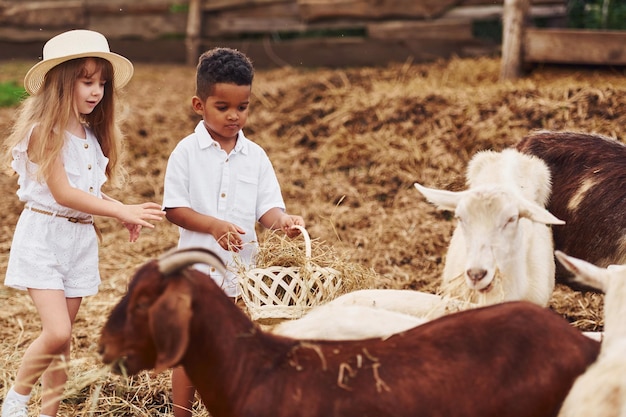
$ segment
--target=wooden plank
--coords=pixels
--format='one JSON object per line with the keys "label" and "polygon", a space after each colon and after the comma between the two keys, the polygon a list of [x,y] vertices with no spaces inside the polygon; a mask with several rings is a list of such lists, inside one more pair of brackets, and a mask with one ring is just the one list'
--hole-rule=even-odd
{"label": "wooden plank", "polygon": [[30,28],[40,28],[55,29],[79,27],[84,25],[86,21],[85,13],[82,1],[76,0],[70,0],[66,1],[26,2],[17,3],[0,2],[0,23],[4,26],[8,26]]}
{"label": "wooden plank", "polygon": [[[269,35],[279,39],[282,35],[300,34],[303,35],[308,34],[312,36],[316,33],[321,34],[325,32],[361,32],[365,34],[369,21],[361,20],[348,20],[344,19],[325,22],[304,23],[298,20],[287,18],[233,18],[227,21],[213,18],[212,20],[213,24],[204,25],[202,35],[203,38],[214,39],[239,37],[240,35],[253,34],[259,37]],[[328,35],[329,38],[338,35]]]}
{"label": "wooden plank", "polygon": [[324,19],[345,18],[363,18],[376,19],[402,17],[411,18],[433,18],[441,15],[452,6],[459,4],[463,0],[423,0],[417,1],[395,0],[297,0],[299,6],[302,19],[308,22]]}
{"label": "wooden plank", "polygon": [[502,54],[500,76],[501,81],[511,80],[519,78],[522,73],[522,56],[524,25],[529,7],[529,0],[505,0],[504,5],[503,28]]}
{"label": "wooden plank", "polygon": [[[298,17],[297,10],[294,5],[276,10],[271,6],[240,10],[230,10],[204,14],[204,20],[211,23],[203,25],[203,37],[215,38],[245,34],[262,34],[284,32],[299,32],[331,30],[371,30],[372,36],[393,36],[393,34],[384,35],[383,32],[389,32],[385,22],[367,18],[340,18],[309,22],[304,22]],[[410,26],[424,24],[433,23],[432,30],[436,30],[438,34],[445,35],[441,30],[437,30],[438,25],[449,25],[449,23],[434,23],[437,22],[470,21],[485,19],[501,19],[503,6],[473,7],[467,7],[463,6],[452,9],[439,19],[427,20],[406,20],[406,28],[402,30],[406,32],[411,30]],[[551,16],[559,16],[565,13],[564,6],[537,6],[528,13],[532,16],[542,15]],[[395,20],[387,26],[402,28],[401,20]],[[463,29],[458,27],[454,30],[460,31],[450,36],[462,36]],[[430,30],[425,27],[421,30]]]}
{"label": "wooden plank", "polygon": [[203,22],[210,22],[202,25],[202,34],[209,37],[234,36],[239,34],[262,33],[274,33],[279,31],[288,32],[297,32],[306,30],[305,24],[300,20],[298,7],[294,0],[289,3],[284,3],[280,4],[276,3],[258,4],[253,7],[248,7],[241,9],[230,9],[203,13]]}
{"label": "wooden plank", "polygon": [[[31,43],[35,45],[35,54],[28,54],[36,57],[41,57],[43,44],[49,39],[60,33],[57,28],[44,28],[43,30],[36,28],[28,28],[5,25],[0,25],[0,40],[3,42],[14,43],[19,51],[22,44],[26,44]],[[9,50],[9,46],[3,46],[4,49],[0,51],[4,54],[5,50]]]}
{"label": "wooden plank", "polygon": [[[498,5],[502,6],[504,4],[504,0],[463,0],[462,3],[465,6],[488,5]],[[566,0],[530,0],[531,5],[552,5],[565,6]]]}
{"label": "wooden plank", "polygon": [[82,0],[84,7],[92,14],[96,13],[113,14],[168,14],[170,11],[171,4],[162,0],[145,0],[132,2],[127,0]]}
{"label": "wooden plank", "polygon": [[244,10],[250,7],[255,7],[267,5],[283,4],[284,5],[296,5],[296,0],[205,0],[201,2],[203,11],[216,11],[232,9]]}
{"label": "wooden plank", "polygon": [[211,17],[209,25],[203,25],[202,31],[203,37],[216,38],[241,35],[242,34],[265,34],[283,32],[304,32],[308,30],[307,25],[298,20],[287,17],[269,17],[265,18],[245,17],[234,17],[227,19],[216,17]]}
{"label": "wooden plank", "polygon": [[298,6],[294,0],[290,2],[260,4],[243,8],[235,9],[225,9],[216,11],[206,12],[203,14],[215,18],[230,20],[234,18],[274,18],[278,17],[282,18],[287,17],[300,21],[300,15]]}
{"label": "wooden plank", "polygon": [[186,14],[176,14],[172,15],[156,14],[128,14],[115,15],[111,14],[94,14],[89,16],[89,20],[85,28],[90,29],[105,34],[109,40],[134,38],[146,40],[152,40],[162,38],[168,34],[181,34],[180,39],[184,36],[187,18]]}
{"label": "wooden plank", "polygon": [[[61,0],[49,1],[10,2],[0,1],[0,25],[27,28],[66,29],[81,27],[86,27],[92,19],[98,19],[106,15],[113,15],[122,18],[130,16],[136,16],[155,15],[164,19],[171,18],[169,9],[170,5],[162,1],[150,0],[133,3],[127,1],[95,0]],[[115,32],[115,30],[109,31],[105,32]]]}
{"label": "wooden plank", "polygon": [[626,65],[626,31],[579,30],[571,29],[540,29],[528,28],[525,33],[524,46],[524,61],[530,63],[592,64],[597,65]]}
{"label": "wooden plank", "polygon": [[31,0],[25,1],[4,1],[0,0],[0,12],[8,11],[9,13],[25,11],[45,13],[52,9],[62,9],[66,7],[77,7],[82,8],[91,12],[104,13],[166,13],[170,11],[172,1],[166,0],[143,0],[139,1],[117,0],[53,0],[35,1]]}
{"label": "wooden plank", "polygon": [[[272,68],[288,65],[296,67],[328,67],[343,68],[351,66],[385,66],[392,62],[430,62],[437,59],[444,59],[454,56],[462,57],[492,55],[499,49],[499,45],[485,44],[474,41],[443,41],[434,39],[427,42],[418,39],[396,40],[376,40],[360,38],[341,39],[335,38],[298,39],[287,41],[279,41],[269,37],[262,40],[221,40],[218,45],[236,48],[249,55],[257,68]],[[135,39],[110,39],[110,48],[135,62],[184,63],[186,58],[184,39],[156,40],[150,41]],[[0,60],[24,59],[34,62],[41,56],[43,42],[56,33],[44,33],[46,39],[32,42],[4,42],[0,39]],[[201,51],[216,45],[210,40],[202,39]],[[5,29],[1,26],[0,33]]]}
{"label": "wooden plank", "polygon": [[186,32],[185,44],[187,51],[186,50],[187,56],[186,61],[188,65],[192,65],[198,61],[198,57],[200,53],[202,18],[201,0],[189,0],[189,7]]}
{"label": "wooden plank", "polygon": [[[418,39],[396,40],[384,40],[360,38],[330,38],[296,39],[288,41],[277,41],[270,38],[262,40],[224,40],[219,42],[221,46],[232,47],[240,50],[247,54],[253,61],[256,68],[269,68],[287,66],[316,68],[314,67],[330,67],[337,68],[355,66],[385,66],[392,62],[429,62],[439,59],[445,59],[454,56],[466,57],[471,56],[483,56],[487,54],[494,54],[500,45],[487,45],[476,41],[460,42],[455,40],[447,41],[433,39],[427,43]],[[206,40],[205,48],[213,45],[210,41]]]}
{"label": "wooden plank", "polygon": [[422,20],[414,20],[388,21],[377,23],[371,23],[367,25],[367,29],[368,37],[372,39],[435,39],[451,41],[452,40],[468,40],[473,39],[472,28],[472,22],[464,19],[438,19],[430,21]]}
{"label": "wooden plank", "polygon": [[[237,9],[242,10],[249,7],[254,7],[266,5],[279,4],[287,5],[292,4],[298,4],[301,6],[306,2],[313,2],[316,0],[202,0],[202,9],[205,11],[216,11],[232,9]],[[501,7],[505,0],[458,0],[450,2],[458,7],[473,6],[490,6]],[[531,0],[531,5],[549,5],[556,6],[560,8],[565,8],[565,0]],[[332,0],[319,0],[324,2],[323,4],[331,9],[339,2]],[[398,9],[402,13],[406,6],[413,6],[408,2],[403,2],[400,0]],[[433,4],[440,4],[436,1],[432,1]],[[332,15],[332,10],[327,14]],[[414,2],[419,4],[419,1]],[[373,7],[376,7],[377,2]]]}
{"label": "wooden plank", "polygon": [[[135,38],[122,40],[110,38],[109,42],[111,50],[128,58],[134,63],[180,64],[185,62],[185,48],[183,39],[168,39],[148,40]],[[29,31],[17,41],[5,41],[4,27],[0,27],[0,61],[24,61],[34,63],[41,59],[42,48],[46,40],[57,34],[59,31],[49,32],[45,31],[41,32]]]}
{"label": "wooden plank", "polygon": [[[504,5],[495,5],[490,5],[461,6],[450,9],[441,17],[445,18],[453,18],[477,20],[491,20],[503,18]],[[533,18],[560,17],[564,17],[567,13],[566,5],[561,4],[557,5],[543,5],[531,6],[526,15]]]}

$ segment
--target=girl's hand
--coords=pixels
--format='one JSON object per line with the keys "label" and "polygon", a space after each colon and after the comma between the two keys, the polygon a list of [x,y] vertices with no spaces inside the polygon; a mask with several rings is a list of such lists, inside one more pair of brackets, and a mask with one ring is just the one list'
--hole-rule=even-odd
{"label": "girl's hand", "polygon": [[[159,204],[151,202],[132,205],[122,205],[119,209],[120,211],[117,217],[130,230],[129,225],[134,226],[142,226],[152,228],[156,227],[149,221],[159,221],[163,220],[165,213]],[[139,230],[136,229],[131,232],[131,238],[136,235],[138,238]]]}
{"label": "girl's hand", "polygon": [[243,240],[241,236],[245,231],[235,224],[224,221],[217,221],[213,228],[212,233],[218,243],[223,249],[235,252],[239,252],[243,247]]}

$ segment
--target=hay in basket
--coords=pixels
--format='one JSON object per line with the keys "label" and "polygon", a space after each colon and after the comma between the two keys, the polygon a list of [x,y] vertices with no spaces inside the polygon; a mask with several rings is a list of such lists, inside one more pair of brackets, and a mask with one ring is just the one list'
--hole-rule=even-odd
{"label": "hay in basket", "polygon": [[299,318],[311,308],[329,301],[342,294],[358,288],[371,287],[377,275],[373,270],[348,262],[340,257],[331,247],[317,240],[312,240],[304,227],[296,226],[300,229],[302,240],[297,237],[292,239],[273,231],[268,232],[260,243],[255,268],[246,268],[242,265],[238,266],[239,286],[250,316],[253,320],[274,319],[288,319]]}

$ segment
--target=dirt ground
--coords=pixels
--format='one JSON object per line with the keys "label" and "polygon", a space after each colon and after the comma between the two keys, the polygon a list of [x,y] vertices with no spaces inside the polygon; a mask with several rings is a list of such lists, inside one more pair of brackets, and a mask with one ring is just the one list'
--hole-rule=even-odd
{"label": "dirt ground", "polygon": [[[343,253],[349,261],[372,268],[379,276],[376,287],[403,288],[435,292],[454,223],[449,213],[438,212],[419,195],[412,183],[454,190],[464,189],[464,170],[473,153],[485,149],[501,150],[516,143],[522,136],[535,129],[572,130],[599,133],[624,140],[626,121],[626,81],[623,68],[540,67],[516,82],[498,83],[499,60],[494,58],[455,59],[427,64],[396,64],[381,68],[355,68],[339,70],[287,68],[257,72],[253,88],[254,95],[246,135],[264,147],[275,165],[289,212],[304,216],[311,236]],[[145,232],[137,243],[128,243],[126,233],[113,220],[97,219],[104,236],[100,251],[103,282],[98,295],[85,299],[76,324],[68,392],[62,406],[63,415],[167,415],[170,411],[168,372],[157,375],[146,373],[131,379],[112,376],[101,366],[97,352],[98,333],[110,309],[124,293],[128,279],[141,263],[176,245],[177,229],[165,222]],[[127,166],[132,178],[123,190],[105,190],[125,202],[161,201],[167,157],[178,141],[192,131],[199,118],[189,108],[194,85],[194,68],[184,66],[136,64],[136,75],[121,96],[124,130],[127,135]],[[25,347],[38,334],[39,321],[27,295],[0,286],[0,393],[3,397],[11,383]],[[558,285],[550,307],[583,330],[602,330],[602,295],[576,292]],[[2,215],[0,241],[0,276],[4,275],[14,226],[22,207],[15,195],[16,177],[0,176]],[[32,63],[0,62],[0,81],[20,80]],[[0,109],[0,132],[8,131],[15,109]],[[207,415],[200,405],[196,415]]]}

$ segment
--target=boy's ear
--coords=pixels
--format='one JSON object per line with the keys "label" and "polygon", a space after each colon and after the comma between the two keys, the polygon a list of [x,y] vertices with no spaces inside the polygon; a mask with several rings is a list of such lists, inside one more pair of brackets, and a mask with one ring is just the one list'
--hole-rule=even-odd
{"label": "boy's ear", "polygon": [[198,97],[193,95],[192,100],[192,107],[195,112],[200,115],[203,115],[204,109],[204,102]]}

